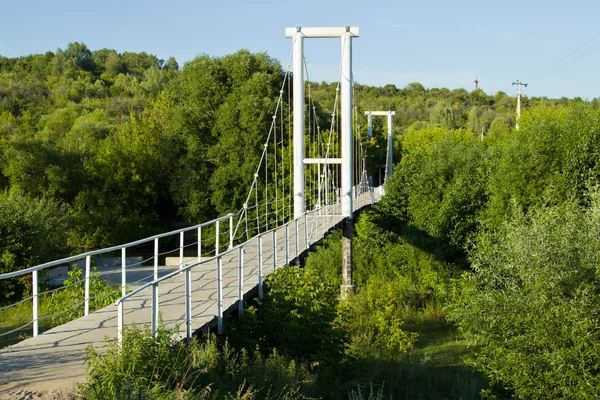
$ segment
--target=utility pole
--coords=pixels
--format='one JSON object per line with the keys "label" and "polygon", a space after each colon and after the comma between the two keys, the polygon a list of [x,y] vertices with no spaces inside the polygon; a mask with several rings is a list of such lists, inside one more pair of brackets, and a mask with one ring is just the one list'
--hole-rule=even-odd
{"label": "utility pole", "polygon": [[521,112],[520,113],[521,107],[520,103],[521,91],[521,86],[523,86],[527,87],[528,83],[523,83],[518,81],[518,80],[514,82],[513,81],[512,85],[517,85],[517,113],[516,126],[516,130],[519,130],[518,120],[519,120]]}

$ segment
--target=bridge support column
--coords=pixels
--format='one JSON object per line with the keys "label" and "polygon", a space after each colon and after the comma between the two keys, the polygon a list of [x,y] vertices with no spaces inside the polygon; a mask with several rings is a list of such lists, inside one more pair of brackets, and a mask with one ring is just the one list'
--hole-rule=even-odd
{"label": "bridge support column", "polygon": [[[367,112],[368,128],[368,138],[371,139],[372,137],[372,114],[369,112]],[[374,183],[373,176],[369,175],[368,180],[369,178],[369,186],[370,188],[374,186]],[[366,160],[362,160],[365,165],[365,171],[366,169]]]}
{"label": "bridge support column", "polygon": [[350,294],[354,293],[354,287],[352,283],[352,242],[353,220],[346,217],[343,222],[342,241],[342,282],[340,290],[340,296],[343,301]]}
{"label": "bridge support column", "polygon": [[304,175],[304,166],[305,144],[304,140],[305,110],[304,64],[303,45],[304,36],[299,26],[294,36],[293,55],[293,139],[294,169],[293,176],[294,186],[293,190],[294,202],[294,218],[297,219],[304,213],[305,209],[304,188],[305,184]]}
{"label": "bridge support column", "polygon": [[341,131],[342,153],[341,190],[342,214],[345,218],[344,223],[342,239],[342,274],[341,297],[343,299],[350,293],[354,292],[354,287],[352,283],[352,241],[353,219],[353,152],[352,106],[352,35],[348,26],[342,37],[342,62],[341,85]]}
{"label": "bridge support column", "polygon": [[[345,283],[342,287],[344,297],[347,290],[352,290],[351,277],[352,253],[351,243],[352,237],[352,223],[353,149],[352,112],[352,38],[360,36],[358,27],[347,27],[297,28],[286,28],[286,37],[295,39],[293,60],[294,80],[293,84],[294,94],[294,214],[296,221],[304,212],[304,171],[303,167],[304,153],[304,115],[303,38],[341,38],[342,47],[341,108],[342,154],[342,167],[341,198],[342,214],[351,228],[343,230],[350,233],[343,239],[344,269]],[[299,233],[296,225],[296,235]]]}

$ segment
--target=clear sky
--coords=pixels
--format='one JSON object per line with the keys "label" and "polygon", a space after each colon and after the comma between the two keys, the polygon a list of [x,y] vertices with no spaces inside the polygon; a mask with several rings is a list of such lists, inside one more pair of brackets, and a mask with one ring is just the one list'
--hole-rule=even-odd
{"label": "clear sky", "polygon": [[[56,0],[0,0],[0,55],[12,57],[64,48],[72,41],[84,42],[90,49],[111,48],[120,51],[148,52],[165,59],[173,55],[181,65],[202,53],[217,57],[245,48],[251,51],[265,51],[286,65],[293,41],[285,38],[285,27],[304,26],[359,26],[361,36],[353,41],[355,80],[360,83],[381,86],[388,84],[404,87],[411,82],[421,82],[426,88],[438,87],[474,89],[474,78],[478,76],[482,90],[492,94],[498,91],[514,94],[516,89],[510,83],[517,79],[530,84],[523,92],[531,96],[600,98],[600,23],[600,1],[596,0],[443,0],[353,0],[343,1],[235,0],[118,1]],[[340,59],[340,42],[335,39],[311,39],[304,42],[310,79],[320,81],[336,81]]]}

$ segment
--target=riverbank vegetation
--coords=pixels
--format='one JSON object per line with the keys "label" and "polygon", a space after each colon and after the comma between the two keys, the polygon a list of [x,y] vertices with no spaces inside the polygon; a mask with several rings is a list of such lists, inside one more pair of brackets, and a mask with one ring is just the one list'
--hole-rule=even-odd
{"label": "riverbank vegetation", "polygon": [[[490,96],[481,91],[427,89],[415,82],[404,88],[354,86],[358,110],[396,110],[394,129],[395,169],[382,201],[356,218],[353,267],[356,293],[343,303],[338,301],[341,270],[340,238],[334,234],[306,260],[305,268],[287,267],[268,277],[265,299],[251,304],[242,318],[228,321],[226,334],[183,345],[164,330],[155,341],[146,331],[127,331],[122,352],[112,342],[105,357],[90,351],[88,381],[82,390],[87,398],[269,398],[542,399],[549,398],[582,399],[598,397],[599,239],[600,117],[598,100],[524,98],[520,130],[514,130],[513,98],[501,92]],[[164,62],[151,55],[89,49],[81,43],[72,43],[63,51],[14,59],[0,58],[0,273],[16,270],[66,254],[131,240],[240,209],[268,131],[284,72],[278,62],[267,55],[243,51],[224,57],[200,56],[180,69],[173,58]],[[375,118],[374,139],[367,140],[364,115],[358,116],[370,174],[376,177],[385,160],[384,122]],[[311,95],[324,117],[332,106],[335,84],[313,83]],[[27,281],[1,282],[1,303],[27,296]]]}
{"label": "riverbank vegetation", "polygon": [[[266,299],[251,306],[242,319],[228,321],[226,335],[198,342],[203,346],[214,345],[217,353],[247,360],[278,358],[277,367],[289,371],[283,380],[264,384],[266,377],[280,376],[266,368],[260,379],[235,372],[238,381],[209,395],[218,398],[234,396],[249,385],[253,398],[347,398],[500,399],[507,398],[540,399],[548,398],[585,399],[597,396],[600,390],[597,376],[598,318],[599,188],[600,156],[596,144],[600,138],[600,114],[589,103],[575,102],[563,108],[541,106],[524,114],[518,131],[501,132],[481,138],[461,128],[450,130],[437,126],[409,129],[400,139],[401,156],[381,202],[359,216],[355,225],[354,272],[356,294],[346,301],[338,302],[341,267],[340,234],[330,236],[322,247],[308,257],[305,268],[289,267],[269,276]],[[197,388],[224,387],[207,369],[201,385],[186,388],[200,397]]]}

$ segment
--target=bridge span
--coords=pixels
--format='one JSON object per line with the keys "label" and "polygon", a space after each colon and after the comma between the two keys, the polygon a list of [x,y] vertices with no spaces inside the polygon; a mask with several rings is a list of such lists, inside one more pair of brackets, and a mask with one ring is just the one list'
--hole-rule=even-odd
{"label": "bridge span", "polygon": [[[327,206],[305,213],[300,217],[273,229],[259,233],[243,243],[230,247],[221,253],[194,261],[187,260],[174,270],[147,283],[127,286],[127,271],[122,270],[123,286],[130,289],[116,303],[8,347],[0,350],[0,396],[13,396],[28,391],[48,393],[65,389],[85,380],[85,350],[90,344],[101,353],[107,339],[119,338],[123,328],[134,325],[155,327],[159,312],[166,327],[178,327],[180,339],[189,337],[199,330],[205,330],[212,325],[224,330],[222,317],[228,310],[237,309],[243,312],[243,300],[253,290],[261,297],[264,277],[279,268],[297,261],[302,253],[308,250],[344,219],[341,212],[341,204]],[[382,186],[354,196],[354,209],[358,210],[379,200],[382,194]]]}

